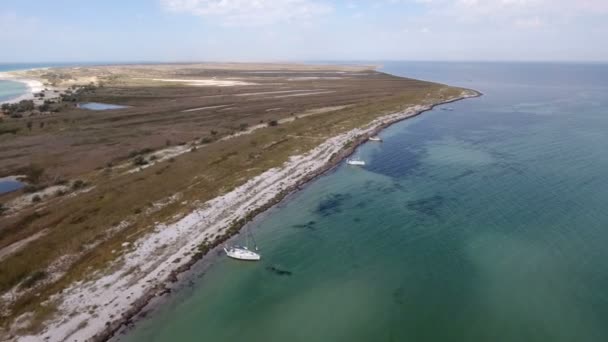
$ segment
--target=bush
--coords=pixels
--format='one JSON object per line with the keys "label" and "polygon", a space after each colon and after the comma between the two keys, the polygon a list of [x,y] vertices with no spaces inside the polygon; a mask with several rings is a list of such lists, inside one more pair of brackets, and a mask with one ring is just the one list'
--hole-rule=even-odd
{"label": "bush", "polygon": [[86,183],[84,181],[80,180],[77,180],[72,183],[72,188],[73,190],[77,190],[82,188],[85,187]]}
{"label": "bush", "polygon": [[46,187],[42,185],[33,185],[29,184],[23,187],[23,191],[26,193],[32,193],[37,192],[44,189]]}
{"label": "bush", "polygon": [[240,130],[243,131],[247,129],[249,125],[246,123],[241,123],[239,127]]}
{"label": "bush", "polygon": [[37,284],[38,282],[47,278],[48,274],[44,271],[39,270],[34,272],[21,284],[22,289],[23,288],[30,288]]}
{"label": "bush", "polygon": [[136,166],[140,166],[147,165],[148,163],[148,162],[143,156],[139,155],[138,156],[134,158],[133,163]]}
{"label": "bush", "polygon": [[0,216],[4,214],[8,209],[5,204],[1,203],[0,204]]}
{"label": "bush", "polygon": [[134,150],[129,153],[128,158],[132,158],[137,156],[140,155],[147,154],[153,152],[153,149],[151,148],[144,148],[140,150]]}
{"label": "bush", "polygon": [[44,168],[38,165],[34,164],[30,164],[24,171],[24,172],[26,176],[26,180],[30,183],[34,184],[38,184],[42,179],[45,171]]}
{"label": "bush", "polygon": [[37,203],[41,201],[42,200],[40,196],[38,195],[36,195],[32,197],[32,201],[33,203]]}
{"label": "bush", "polygon": [[271,120],[270,122],[269,120],[268,126],[272,127],[277,126],[279,125],[277,124],[279,124],[277,120]]}
{"label": "bush", "polygon": [[69,182],[68,181],[62,178],[59,178],[55,180],[53,184],[56,185],[65,185]]}
{"label": "bush", "polygon": [[207,144],[213,142],[213,139],[209,137],[205,137],[201,139],[200,143],[203,144]]}

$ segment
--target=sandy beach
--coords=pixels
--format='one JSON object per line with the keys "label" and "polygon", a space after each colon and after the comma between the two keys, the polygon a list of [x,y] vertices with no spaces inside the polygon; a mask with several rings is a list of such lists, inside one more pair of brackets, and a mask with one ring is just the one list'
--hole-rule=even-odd
{"label": "sandy beach", "polygon": [[0,104],[7,103],[15,103],[23,100],[27,100],[34,99],[34,94],[42,91],[46,88],[41,81],[33,79],[29,79],[18,77],[9,73],[4,72],[0,72],[0,80],[10,81],[22,83],[26,85],[29,89],[27,93],[4,101],[0,101]]}
{"label": "sandy beach", "polygon": [[[235,224],[239,228],[255,215],[269,208],[304,183],[309,181],[336,165],[369,137],[391,124],[417,115],[431,109],[436,105],[481,95],[473,91],[464,91],[460,95],[432,105],[421,105],[413,106],[399,112],[383,116],[363,127],[351,130],[327,140],[306,154],[291,157],[282,167],[271,169],[229,192],[199,205],[197,209],[173,222],[157,223],[155,230],[129,246],[129,251],[117,260],[109,273],[97,274],[91,280],[76,283],[50,299],[57,304],[61,313],[37,335],[21,336],[19,341],[34,341],[47,340],[56,341],[69,340],[73,341],[106,340],[127,321],[137,313],[150,299],[166,292],[165,284],[176,280],[177,274],[186,270],[204,255],[198,251],[201,245],[219,245],[234,232]],[[176,194],[172,199],[178,201],[181,195]],[[164,204],[155,202],[156,207]]]}

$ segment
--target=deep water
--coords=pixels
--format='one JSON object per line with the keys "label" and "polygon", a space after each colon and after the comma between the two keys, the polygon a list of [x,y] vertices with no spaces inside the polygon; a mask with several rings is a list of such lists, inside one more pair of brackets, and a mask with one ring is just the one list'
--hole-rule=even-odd
{"label": "deep water", "polygon": [[385,72],[473,88],[486,95],[448,105],[453,111],[437,109],[388,128],[380,134],[385,142],[364,144],[357,153],[369,163],[365,168],[343,166],[313,182],[250,225],[264,257],[260,263],[243,263],[221,257],[203,274],[192,280],[192,285],[172,294],[167,301],[120,339],[128,342],[151,341],[476,341],[608,341],[608,166],[608,66],[599,64],[415,63],[383,63]]}

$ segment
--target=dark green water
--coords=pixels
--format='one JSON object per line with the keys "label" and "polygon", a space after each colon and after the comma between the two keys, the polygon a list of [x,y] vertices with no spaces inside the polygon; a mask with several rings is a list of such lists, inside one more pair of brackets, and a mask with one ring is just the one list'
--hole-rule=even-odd
{"label": "dark green water", "polygon": [[[608,341],[608,127],[608,65],[542,64],[386,63],[386,72],[472,87],[485,93],[484,97],[448,105],[453,111],[436,110],[393,126],[381,133],[384,143],[363,145],[358,152],[370,165],[362,169],[344,166],[317,180],[251,225],[264,256],[261,263],[241,263],[221,257],[203,274],[192,281],[192,285],[172,294],[170,299],[120,339],[126,341],[464,341]],[[268,270],[270,266],[293,273],[284,276]]]}

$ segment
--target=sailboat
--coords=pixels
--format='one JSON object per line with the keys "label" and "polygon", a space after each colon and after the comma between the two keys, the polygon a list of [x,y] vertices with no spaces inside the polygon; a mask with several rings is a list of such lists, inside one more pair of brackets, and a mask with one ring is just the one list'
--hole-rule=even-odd
{"label": "sailboat", "polygon": [[349,165],[356,166],[364,166],[366,165],[365,161],[361,160],[359,157],[355,156],[354,158],[347,159],[346,163]]}
{"label": "sailboat", "polygon": [[[261,259],[261,254],[257,253],[258,249],[252,234],[249,230],[245,246],[235,245],[223,248],[228,257],[239,260],[250,261],[257,261]],[[249,240],[252,240],[254,249],[255,251],[249,250]]]}

